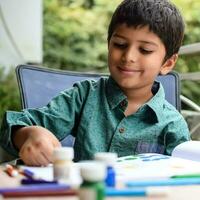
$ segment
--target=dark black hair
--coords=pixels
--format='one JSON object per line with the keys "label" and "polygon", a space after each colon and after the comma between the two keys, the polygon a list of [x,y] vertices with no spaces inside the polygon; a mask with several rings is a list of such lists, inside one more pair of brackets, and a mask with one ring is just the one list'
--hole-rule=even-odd
{"label": "dark black hair", "polygon": [[164,45],[166,50],[166,54],[165,59],[170,58],[173,54],[178,53],[180,47],[184,36],[184,22],[182,17],[179,11],[176,6],[167,0],[124,0],[116,9],[112,17],[108,30],[108,43],[111,37],[117,26],[125,23],[127,26],[131,26],[136,28],[139,27],[148,26],[150,31],[154,32],[161,40]]}

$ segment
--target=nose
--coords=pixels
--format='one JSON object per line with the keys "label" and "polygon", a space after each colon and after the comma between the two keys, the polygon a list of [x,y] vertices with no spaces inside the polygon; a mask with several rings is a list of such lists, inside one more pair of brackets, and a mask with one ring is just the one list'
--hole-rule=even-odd
{"label": "nose", "polygon": [[137,61],[138,57],[138,52],[134,49],[136,48],[127,48],[123,53],[122,60],[125,62],[132,62],[133,63]]}

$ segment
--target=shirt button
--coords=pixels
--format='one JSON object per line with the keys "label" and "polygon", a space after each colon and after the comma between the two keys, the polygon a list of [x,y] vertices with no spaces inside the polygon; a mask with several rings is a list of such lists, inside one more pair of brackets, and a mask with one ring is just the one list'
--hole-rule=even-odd
{"label": "shirt button", "polygon": [[127,104],[125,103],[127,102],[123,101],[120,103],[121,107],[123,107]]}
{"label": "shirt button", "polygon": [[123,128],[119,128],[119,132],[122,133],[126,130]]}

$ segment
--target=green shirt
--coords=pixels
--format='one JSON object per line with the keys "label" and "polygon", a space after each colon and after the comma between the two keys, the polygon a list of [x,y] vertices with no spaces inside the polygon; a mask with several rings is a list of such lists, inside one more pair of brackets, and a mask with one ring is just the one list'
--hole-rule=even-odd
{"label": "green shirt", "polygon": [[135,113],[126,117],[124,114],[128,102],[126,97],[113,79],[111,78],[102,78],[98,81],[94,81],[88,80],[74,84],[73,88],[63,91],[57,96],[46,106],[36,109],[26,109],[21,112],[14,112],[10,111],[6,112],[1,129],[0,142],[3,147],[9,152],[17,155],[17,152],[12,143],[11,136],[11,128],[16,125],[23,126],[38,125],[46,128],[53,132],[58,139],[61,140],[71,133],[76,138],[74,146],[75,154],[75,161],[89,159],[93,158],[94,153],[99,152],[115,152],[120,156],[149,152],[166,154],[170,155],[174,147],[179,144],[190,139],[187,124],[179,112],[170,104],[165,99],[164,94],[164,90],[160,83],[156,82],[154,84],[157,91],[153,91],[154,96],[147,102]]}

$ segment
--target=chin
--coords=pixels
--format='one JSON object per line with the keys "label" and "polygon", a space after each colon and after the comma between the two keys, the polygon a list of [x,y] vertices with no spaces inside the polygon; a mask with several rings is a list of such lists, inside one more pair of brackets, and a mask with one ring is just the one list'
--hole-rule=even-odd
{"label": "chin", "polygon": [[136,88],[136,85],[132,84],[134,83],[122,82],[117,82],[120,88],[125,89],[132,89]]}

